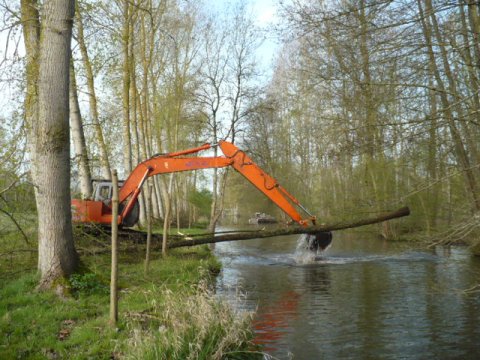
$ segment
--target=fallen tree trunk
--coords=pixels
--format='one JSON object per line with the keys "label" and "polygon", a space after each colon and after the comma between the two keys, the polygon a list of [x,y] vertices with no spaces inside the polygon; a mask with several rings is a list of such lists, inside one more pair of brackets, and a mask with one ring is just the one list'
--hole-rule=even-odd
{"label": "fallen tree trunk", "polygon": [[259,238],[265,238],[285,235],[302,234],[314,234],[320,232],[324,232],[340,230],[359,227],[383,222],[389,220],[410,215],[410,211],[408,207],[404,207],[395,211],[379,215],[375,217],[347,222],[342,222],[334,224],[328,224],[306,227],[294,227],[271,230],[264,230],[233,233],[227,233],[222,235],[208,234],[189,238],[169,244],[167,248],[171,249],[181,247],[192,246],[213,243],[242,240],[247,240]]}

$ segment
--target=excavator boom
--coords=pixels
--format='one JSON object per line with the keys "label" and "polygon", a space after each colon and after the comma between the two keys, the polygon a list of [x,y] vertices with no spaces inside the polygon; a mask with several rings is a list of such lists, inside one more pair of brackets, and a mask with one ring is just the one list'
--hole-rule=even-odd
{"label": "excavator boom", "polygon": [[[257,165],[252,160],[248,155],[233,144],[226,141],[220,141],[218,145],[225,156],[213,157],[184,157],[211,148],[216,145],[207,144],[191,149],[165,154],[160,154],[138,164],[123,184],[119,192],[119,200],[121,211],[119,212],[118,223],[125,226],[131,226],[136,221],[130,221],[129,217],[134,209],[143,184],[148,177],[169,173],[231,166],[242,175],[271,200],[296,222],[303,226],[308,226],[310,222],[315,225],[315,218],[299,203],[297,199],[278,184],[276,180],[265,172]],[[85,200],[73,199],[72,204],[75,222],[90,223],[111,224],[112,218],[111,203],[109,199],[99,200]],[[294,206],[300,207],[310,216],[304,219]]]}

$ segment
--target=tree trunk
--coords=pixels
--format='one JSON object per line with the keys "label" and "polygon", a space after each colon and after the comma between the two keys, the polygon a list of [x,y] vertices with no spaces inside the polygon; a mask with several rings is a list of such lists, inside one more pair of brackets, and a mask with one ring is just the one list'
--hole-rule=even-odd
{"label": "tree trunk", "polygon": [[[35,129],[38,119],[38,72],[39,68],[38,64],[40,33],[40,24],[38,6],[37,0],[21,0],[21,18],[24,42],[26,53],[26,91],[24,103],[26,134],[27,132],[27,143],[30,160],[30,172],[33,184],[36,184],[36,166],[37,162],[35,158]],[[37,200],[37,187],[34,187],[35,197]]]}
{"label": "tree trunk", "polygon": [[[218,190],[218,169],[214,167],[213,171],[214,173],[213,178],[212,199],[210,215],[210,219],[208,228],[209,232],[215,232],[216,224],[218,219],[217,212]],[[214,149],[214,156],[215,158],[218,154],[218,149],[216,146]],[[216,131],[214,131],[214,141],[216,144],[217,140],[216,135]]]}
{"label": "tree trunk", "polygon": [[82,57],[83,64],[85,69],[87,83],[90,113],[100,152],[100,161],[103,177],[106,179],[111,179],[111,172],[108,152],[99,118],[97,100],[95,89],[93,71],[88,52],[84,36],[82,17],[82,15],[77,1],[77,26],[78,34],[77,39]]}
{"label": "tree trunk", "polygon": [[111,269],[110,292],[110,325],[115,328],[118,320],[118,289],[117,285],[118,279],[118,215],[119,199],[118,180],[117,171],[113,170],[111,174],[113,191],[112,198],[112,212],[111,235]]}
{"label": "tree trunk", "polygon": [[327,232],[336,230],[340,230],[358,227],[385,222],[385,221],[410,215],[410,211],[408,207],[404,207],[392,212],[382,214],[378,216],[370,218],[333,224],[329,224],[306,227],[295,227],[278,229],[272,230],[246,231],[234,233],[228,233],[224,235],[204,234],[187,240],[179,241],[169,244],[168,249],[182,247],[216,243],[220,242],[244,240],[263,238],[287,235],[302,234],[314,234],[320,232]]}
{"label": "tree trunk", "polygon": [[[437,101],[435,92],[433,90],[433,82],[431,78],[429,81],[430,89],[428,94],[430,106],[429,117],[430,115],[429,128],[429,135],[427,164],[428,176],[431,182],[437,181],[438,176],[437,165],[437,153],[438,149],[437,128],[438,127],[437,122]],[[429,203],[426,208],[427,213],[425,213],[427,233],[429,233],[431,227],[435,227],[437,218],[439,195],[438,186],[433,186],[428,192]]]}
{"label": "tree trunk", "polygon": [[480,21],[477,6],[478,6],[478,2],[474,0],[466,0],[468,7],[468,13],[469,21],[471,25],[472,35],[474,40],[473,43],[474,50],[476,61],[477,68],[480,64]]}
{"label": "tree trunk", "polygon": [[162,248],[162,254],[164,257],[167,253],[168,231],[169,230],[171,211],[171,204],[172,200],[171,197],[171,193],[174,177],[174,172],[170,176],[168,187],[168,189],[166,185],[164,179],[162,179],[163,190],[164,208],[165,206],[164,213],[163,235]]}
{"label": "tree trunk", "polygon": [[39,115],[36,136],[36,157],[38,174],[38,230],[39,252],[38,266],[41,275],[40,288],[49,288],[54,285],[58,278],[70,275],[74,271],[78,259],[73,242],[71,218],[70,193],[70,150],[69,127],[69,76],[71,35],[74,12],[74,1],[50,0],[45,2],[42,14],[41,37],[39,59]]}
{"label": "tree trunk", "polygon": [[[296,226],[279,228],[271,230],[262,229],[257,231],[253,230],[228,231],[213,233],[208,233],[185,236],[180,240],[178,235],[172,236],[173,241],[166,245],[168,249],[201,245],[230,241],[251,240],[261,238],[300,234],[315,234],[321,232],[328,232],[353,228],[385,222],[388,220],[404,217],[409,215],[410,211],[408,207],[404,207],[395,211],[387,212],[373,217],[348,221],[305,227]],[[143,232],[130,230],[126,233],[119,232],[119,235],[130,241],[134,240],[136,244],[146,240],[147,233]],[[163,248],[166,240],[159,234],[152,234],[152,239],[157,240],[151,248],[157,250],[161,247]],[[105,234],[104,230],[99,232],[100,229],[90,228],[91,234],[96,235]]]}
{"label": "tree trunk", "polygon": [[147,275],[149,271],[150,257],[151,244],[152,234],[152,204],[153,186],[153,182],[148,180],[147,187],[147,195],[146,199],[147,205],[147,234],[146,251],[144,269],[144,273]]}
{"label": "tree trunk", "polygon": [[82,118],[78,100],[78,93],[76,83],[73,59],[70,62],[70,84],[69,88],[70,94],[70,114],[72,138],[74,146],[75,160],[78,163],[81,193],[83,198],[87,198],[91,196],[93,192],[89,163],[83,128]]}
{"label": "tree trunk", "polygon": [[159,177],[155,177],[153,181],[154,181],[154,187],[156,194],[156,198],[158,199],[157,203],[158,207],[158,218],[160,219],[165,217],[165,213],[164,208],[165,208],[164,203],[165,200],[162,196],[162,186],[161,181]]}
{"label": "tree trunk", "polygon": [[123,26],[122,41],[123,63],[123,117],[124,153],[125,170],[128,176],[132,170],[132,151],[130,119],[130,54],[129,48],[130,38],[130,29],[131,25],[130,18],[130,10],[129,1],[124,0],[123,11],[124,22]]}

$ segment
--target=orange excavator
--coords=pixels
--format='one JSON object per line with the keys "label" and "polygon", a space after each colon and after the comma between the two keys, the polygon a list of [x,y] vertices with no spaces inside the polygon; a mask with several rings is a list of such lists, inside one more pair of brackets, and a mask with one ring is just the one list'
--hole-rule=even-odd
{"label": "orange excavator", "polygon": [[[221,141],[216,145],[206,144],[199,147],[171,153],[156,155],[138,164],[126,180],[120,183],[119,196],[119,206],[118,225],[126,227],[131,227],[137,223],[139,215],[138,197],[147,178],[155,175],[169,173],[211,168],[220,168],[231,166],[240,173],[279,207],[294,221],[303,226],[315,225],[316,218],[306,208],[302,206],[296,198],[285,190],[275,179],[266,173],[248,157],[246,153],[228,141]],[[73,221],[79,223],[94,223],[108,225],[112,223],[112,211],[111,207],[112,185],[110,181],[101,181],[96,184],[92,200],[72,199],[72,205]],[[324,249],[331,243],[331,233],[320,233],[310,237],[308,244],[310,250]],[[217,145],[222,151],[225,156],[211,157],[186,157],[190,155],[212,148]],[[295,207],[302,209],[308,216],[304,219]]]}

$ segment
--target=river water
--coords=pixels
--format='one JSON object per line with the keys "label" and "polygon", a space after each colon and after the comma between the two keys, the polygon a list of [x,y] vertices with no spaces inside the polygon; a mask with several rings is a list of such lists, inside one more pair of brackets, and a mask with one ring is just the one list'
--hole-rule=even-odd
{"label": "river water", "polygon": [[365,235],[336,232],[331,248],[320,256],[307,258],[296,250],[299,235],[216,244],[215,253],[224,265],[217,282],[217,293],[239,310],[256,311],[254,322],[255,342],[263,345],[264,350],[271,358],[286,359],[480,359],[480,292],[475,286],[480,283],[480,259],[471,256],[465,247],[439,247],[434,250],[412,250],[409,244],[388,242]]}

